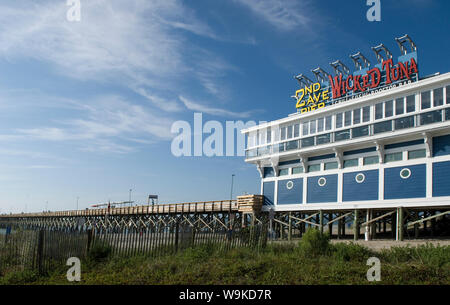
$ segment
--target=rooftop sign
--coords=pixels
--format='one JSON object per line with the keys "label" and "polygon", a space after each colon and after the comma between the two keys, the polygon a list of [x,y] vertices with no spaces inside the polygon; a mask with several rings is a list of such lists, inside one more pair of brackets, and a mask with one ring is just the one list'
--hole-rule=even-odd
{"label": "rooftop sign", "polygon": [[[295,92],[296,106],[298,112],[304,113],[316,110],[338,102],[361,97],[361,96],[396,87],[400,85],[418,80],[418,75],[417,52],[414,44],[407,34],[400,38],[395,38],[403,54],[399,57],[395,65],[391,53],[383,44],[372,48],[376,55],[379,64],[370,69],[370,63],[360,52],[350,56],[356,66],[357,70],[351,74],[349,69],[340,61],[336,61],[330,64],[335,71],[335,76],[330,75],[322,69],[318,68],[312,71],[317,78],[317,82],[313,82],[304,75],[295,76],[302,87]],[[411,52],[407,54],[407,50],[404,45],[408,41],[411,45]],[[385,57],[381,56],[384,51]]]}

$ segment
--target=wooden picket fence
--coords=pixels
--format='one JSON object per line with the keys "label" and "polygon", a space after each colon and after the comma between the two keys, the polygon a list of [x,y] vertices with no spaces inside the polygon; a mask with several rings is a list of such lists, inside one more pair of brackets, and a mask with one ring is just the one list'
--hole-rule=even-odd
{"label": "wooden picket fence", "polygon": [[127,257],[142,255],[155,257],[173,254],[188,248],[206,244],[214,244],[215,248],[226,251],[238,247],[250,247],[254,249],[265,247],[267,240],[267,225],[261,224],[244,228],[235,228],[231,230],[216,228],[209,228],[196,229],[190,226],[173,223],[169,225],[143,228],[118,227],[114,228],[81,230],[46,228],[42,228],[31,230],[13,229],[9,235],[0,235],[0,274],[13,270],[20,270],[31,269],[36,270],[40,273],[45,273],[57,266],[65,265],[68,258],[77,257],[81,260],[106,251],[111,256]]}

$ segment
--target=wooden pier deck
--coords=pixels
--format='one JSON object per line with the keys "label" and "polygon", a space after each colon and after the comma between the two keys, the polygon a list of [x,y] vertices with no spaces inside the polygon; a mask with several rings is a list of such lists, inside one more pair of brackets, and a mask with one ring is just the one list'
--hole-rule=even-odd
{"label": "wooden pier deck", "polygon": [[260,212],[264,196],[258,195],[246,195],[244,196],[238,196],[236,200],[207,201],[203,202],[178,203],[170,204],[145,205],[130,207],[90,209],[82,210],[76,210],[34,213],[6,214],[0,215],[0,218],[30,218],[53,217],[80,217],[95,216],[118,215],[134,215],[169,214],[173,214],[212,213],[238,212],[247,213]]}

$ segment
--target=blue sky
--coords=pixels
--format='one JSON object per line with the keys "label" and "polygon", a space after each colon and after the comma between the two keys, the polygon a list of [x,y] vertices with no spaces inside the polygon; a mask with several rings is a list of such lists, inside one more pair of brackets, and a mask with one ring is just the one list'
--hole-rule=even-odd
{"label": "blue sky", "polygon": [[330,72],[329,62],[339,59],[351,67],[349,55],[361,50],[374,64],[375,60],[370,48],[382,42],[397,56],[400,52],[393,38],[407,33],[415,40],[419,51],[419,67],[421,75],[450,71],[450,62],[447,57],[450,47],[448,38],[450,2],[446,0],[382,0],[381,22],[367,22],[365,0],[330,1],[320,0],[213,0],[178,1],[174,0],[81,0],[81,22],[68,22],[66,18],[67,7],[65,0],[15,1],[0,1],[0,212],[39,211],[44,209],[47,201],[49,210],[75,209],[77,196],[81,209],[98,202],[127,200],[131,187],[133,200],[145,203],[147,194],[158,194],[162,203],[228,199],[230,195],[231,174],[236,174],[234,194],[259,193],[259,174],[253,166],[245,164],[243,157],[174,157],[171,153],[171,124],[179,119],[193,122],[193,112],[203,112],[203,120],[244,120],[267,121],[281,118],[295,111],[294,101],[290,97],[298,87],[293,75],[304,73],[312,77],[310,70],[319,66]]}

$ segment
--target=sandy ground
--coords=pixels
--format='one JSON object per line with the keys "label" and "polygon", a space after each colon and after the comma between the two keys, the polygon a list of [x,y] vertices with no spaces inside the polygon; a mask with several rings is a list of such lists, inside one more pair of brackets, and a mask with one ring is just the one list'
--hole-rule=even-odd
{"label": "sandy ground", "polygon": [[350,240],[331,240],[332,243],[337,243],[341,242],[348,243],[353,242],[367,247],[373,250],[377,251],[394,246],[408,246],[414,247],[420,245],[424,245],[430,243],[436,246],[438,245],[445,246],[450,245],[450,239],[427,239],[407,240],[401,241],[389,240],[385,240],[379,239],[381,240],[376,240],[368,241],[360,240],[356,241]]}

